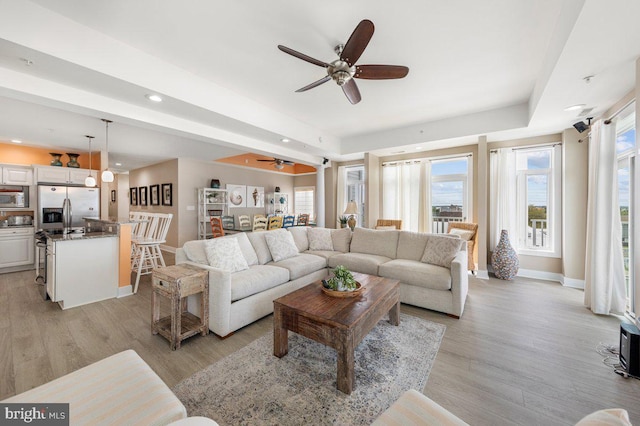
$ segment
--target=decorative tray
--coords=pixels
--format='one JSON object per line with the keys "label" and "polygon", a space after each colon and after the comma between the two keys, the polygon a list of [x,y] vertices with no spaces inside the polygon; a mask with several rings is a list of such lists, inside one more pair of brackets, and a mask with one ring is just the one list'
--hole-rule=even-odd
{"label": "decorative tray", "polygon": [[356,297],[362,292],[363,288],[360,282],[356,282],[356,289],[352,291],[341,291],[328,289],[320,284],[323,292],[328,295],[332,297],[345,298]]}

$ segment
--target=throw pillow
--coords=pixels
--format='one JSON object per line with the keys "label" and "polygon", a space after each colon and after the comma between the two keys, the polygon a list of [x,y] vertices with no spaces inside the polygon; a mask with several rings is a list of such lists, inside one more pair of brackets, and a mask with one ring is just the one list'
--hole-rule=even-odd
{"label": "throw pillow", "polygon": [[298,249],[291,233],[284,229],[277,230],[269,231],[265,234],[265,239],[274,262],[277,262],[298,255]]}
{"label": "throw pillow", "polygon": [[247,234],[243,232],[240,232],[236,234],[224,235],[226,236],[222,238],[235,238],[238,242],[241,251],[246,261],[249,266],[256,265],[259,263],[257,255],[247,236]]}
{"label": "throw pillow", "polygon": [[230,272],[235,272],[249,269],[248,265],[243,255],[237,240],[236,238],[215,238],[207,241],[206,250],[207,258],[210,266]]}
{"label": "throw pillow", "polygon": [[331,233],[333,250],[338,251],[345,253],[349,252],[350,245],[352,234],[350,228],[342,228],[340,229],[335,229],[331,230]]}
{"label": "throw pillow", "polygon": [[331,229],[325,228],[312,228],[314,227],[308,229],[307,233],[309,242],[309,250],[316,251],[333,251],[333,244],[331,236]]}
{"label": "throw pillow", "polygon": [[457,228],[453,228],[449,230],[449,234],[456,235],[457,235],[462,239],[466,241],[470,241],[474,234],[474,231],[469,230],[465,230]]}
{"label": "throw pillow", "polygon": [[431,235],[427,241],[424,253],[420,262],[432,264],[448,268],[450,268],[452,261],[461,248],[463,241],[459,238],[454,238],[448,237]]}

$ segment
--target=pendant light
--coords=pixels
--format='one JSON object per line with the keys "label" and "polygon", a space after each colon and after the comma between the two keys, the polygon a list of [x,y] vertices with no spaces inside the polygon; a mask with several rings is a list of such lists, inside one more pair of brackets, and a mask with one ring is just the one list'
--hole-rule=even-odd
{"label": "pendant light", "polygon": [[106,128],[106,145],[105,147],[107,159],[107,165],[106,169],[102,172],[101,177],[102,182],[106,182],[109,183],[114,181],[114,173],[109,170],[108,163],[109,150],[108,149],[108,125],[113,121],[106,119],[100,119],[104,122],[105,122]]}
{"label": "pendant light", "polygon": [[89,140],[89,158],[90,162],[89,175],[85,180],[85,186],[88,187],[95,187],[96,185],[96,180],[92,175],[92,158],[91,142],[94,137],[93,136],[85,135]]}

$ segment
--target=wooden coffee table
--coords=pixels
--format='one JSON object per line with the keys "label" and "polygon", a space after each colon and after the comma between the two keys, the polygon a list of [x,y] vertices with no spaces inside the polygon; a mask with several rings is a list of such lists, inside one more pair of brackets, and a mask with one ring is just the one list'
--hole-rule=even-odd
{"label": "wooden coffee table", "polygon": [[390,324],[398,326],[400,321],[399,282],[395,280],[363,274],[354,273],[354,277],[364,288],[358,297],[346,298],[332,297],[323,293],[322,284],[318,281],[280,298],[274,300],[274,356],[283,357],[288,353],[288,330],[333,348],[337,351],[337,389],[349,395],[355,387],[354,362],[354,349],[388,311]]}

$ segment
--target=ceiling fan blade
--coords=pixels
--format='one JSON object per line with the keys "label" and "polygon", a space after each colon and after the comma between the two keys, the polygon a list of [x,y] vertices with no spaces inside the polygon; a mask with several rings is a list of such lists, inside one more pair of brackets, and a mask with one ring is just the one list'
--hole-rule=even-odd
{"label": "ceiling fan blade", "polygon": [[374,32],[374,24],[369,20],[364,19],[357,26],[344,46],[340,58],[351,66],[355,64],[362,54],[367,46]]}
{"label": "ceiling fan blade", "polygon": [[275,159],[258,159],[255,161],[268,162],[275,162]]}
{"label": "ceiling fan blade", "polygon": [[307,55],[301,53],[282,45],[277,45],[280,50],[293,56],[308,62],[322,67],[327,68],[329,64],[319,60],[313,58]]}
{"label": "ceiling fan blade", "polygon": [[405,77],[409,73],[409,68],[405,66],[385,65],[361,65],[356,67],[356,72],[354,76],[355,78],[379,80],[382,79],[396,79]]}
{"label": "ceiling fan blade", "polygon": [[351,104],[358,104],[361,100],[361,96],[355,80],[351,79],[342,86],[343,91],[346,96]]}
{"label": "ceiling fan blade", "polygon": [[308,85],[297,90],[295,91],[298,92],[303,92],[318,86],[330,80],[331,80],[331,76],[327,75],[327,76]]}

